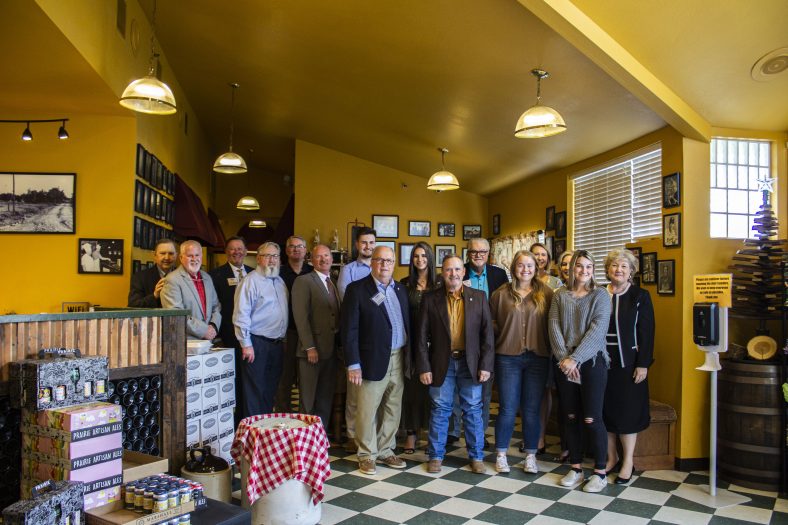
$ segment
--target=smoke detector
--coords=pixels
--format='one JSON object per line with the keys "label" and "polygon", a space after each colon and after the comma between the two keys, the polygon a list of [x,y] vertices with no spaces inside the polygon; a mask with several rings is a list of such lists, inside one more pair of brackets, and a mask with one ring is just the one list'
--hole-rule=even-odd
{"label": "smoke detector", "polygon": [[755,81],[762,82],[767,82],[773,80],[775,76],[785,71],[788,67],[788,47],[782,47],[768,53],[759,59],[753,66],[751,70],[751,76]]}

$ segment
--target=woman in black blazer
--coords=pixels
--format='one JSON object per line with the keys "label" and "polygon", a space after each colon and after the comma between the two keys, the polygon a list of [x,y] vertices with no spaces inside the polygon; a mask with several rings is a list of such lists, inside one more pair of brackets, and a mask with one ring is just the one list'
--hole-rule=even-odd
{"label": "woman in black blazer", "polygon": [[632,284],[632,277],[638,270],[638,260],[629,250],[612,250],[605,260],[606,273],[611,282],[608,287],[612,302],[612,308],[607,340],[607,350],[610,357],[610,363],[603,410],[604,423],[608,432],[608,453],[607,468],[608,472],[618,462],[616,442],[616,436],[621,440],[623,455],[620,461],[620,468],[615,484],[627,484],[631,480],[634,467],[633,458],[638,432],[645,430],[650,422],[648,385],[647,381],[648,367],[653,363],[654,331],[654,312],[649,292]]}

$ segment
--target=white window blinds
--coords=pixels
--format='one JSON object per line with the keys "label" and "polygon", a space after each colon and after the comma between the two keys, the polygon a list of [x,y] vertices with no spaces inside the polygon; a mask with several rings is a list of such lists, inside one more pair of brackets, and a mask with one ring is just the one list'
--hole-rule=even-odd
{"label": "white window blinds", "polygon": [[607,282],[604,272],[604,259],[611,249],[620,248],[637,238],[655,236],[661,234],[661,147],[604,168],[578,176],[573,181],[574,213],[573,227],[575,248],[589,251],[596,259],[595,278],[601,282]]}

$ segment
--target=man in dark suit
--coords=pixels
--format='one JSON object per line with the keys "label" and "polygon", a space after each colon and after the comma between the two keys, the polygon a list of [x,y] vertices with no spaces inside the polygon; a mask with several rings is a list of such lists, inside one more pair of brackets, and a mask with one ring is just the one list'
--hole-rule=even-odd
{"label": "man in dark suit", "polygon": [[163,238],[158,240],[154,249],[154,267],[134,273],[131,278],[130,289],[128,297],[128,306],[142,308],[162,308],[160,296],[166,275],[175,268],[177,253],[176,243],[170,239]]}
{"label": "man in dark suit", "polygon": [[[391,247],[378,246],[372,254],[370,275],[349,285],[344,295],[341,311],[342,339],[349,383],[358,386],[355,431],[358,450],[359,470],[366,475],[376,474],[376,461],[392,468],[405,468],[407,463],[395,455],[395,438],[399,426],[405,373],[409,373],[409,317],[407,293],[403,285],[393,280],[393,271],[397,259]],[[379,409],[381,414],[379,429],[377,423]]]}
{"label": "man in dark suit", "polygon": [[296,354],[298,358],[300,406],[301,412],[320,416],[324,426],[328,429],[331,418],[337,371],[337,342],[339,330],[339,320],[340,302],[338,291],[330,276],[332,257],[329,247],[325,245],[317,245],[312,250],[312,260],[314,271],[296,278],[292,288],[291,299],[292,309],[298,336],[298,343]]}
{"label": "man in dark suit", "polygon": [[455,396],[458,391],[465,430],[466,445],[473,473],[484,473],[483,450],[485,428],[482,422],[482,384],[489,380],[494,364],[494,340],[492,320],[487,299],[482,291],[463,286],[464,268],[460,257],[453,255],[445,258],[442,267],[443,288],[428,293],[423,297],[416,334],[416,366],[422,383],[430,386],[429,393],[432,403],[428,450],[428,473],[439,473],[446,450],[449,420],[452,414]]}
{"label": "man in dark suit", "polygon": [[244,238],[235,236],[228,239],[225,248],[227,263],[211,270],[209,273],[221,305],[222,321],[219,330],[219,335],[224,346],[235,348],[237,352],[236,362],[240,362],[240,346],[235,336],[232,320],[235,290],[240,282],[253,268],[242,263],[247,253]]}

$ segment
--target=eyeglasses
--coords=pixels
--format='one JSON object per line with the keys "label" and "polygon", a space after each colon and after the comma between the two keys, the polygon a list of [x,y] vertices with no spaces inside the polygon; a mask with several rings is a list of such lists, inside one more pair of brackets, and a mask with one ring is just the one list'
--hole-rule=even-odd
{"label": "eyeglasses", "polygon": [[372,258],[372,261],[378,263],[382,265],[393,265],[396,261],[392,259],[376,258]]}
{"label": "eyeglasses", "polygon": [[297,244],[295,245],[287,245],[287,248],[298,249],[305,249],[305,245],[301,244]]}
{"label": "eyeglasses", "polygon": [[471,257],[480,256],[485,256],[489,254],[489,250],[469,250],[468,253]]}
{"label": "eyeglasses", "polygon": [[264,253],[259,255],[263,258],[278,259],[279,259],[281,255],[277,254],[266,254]]}

